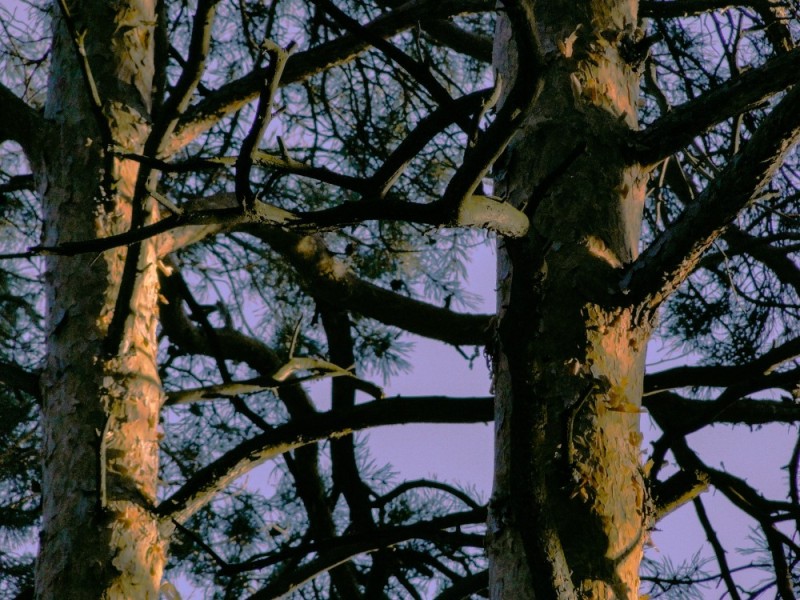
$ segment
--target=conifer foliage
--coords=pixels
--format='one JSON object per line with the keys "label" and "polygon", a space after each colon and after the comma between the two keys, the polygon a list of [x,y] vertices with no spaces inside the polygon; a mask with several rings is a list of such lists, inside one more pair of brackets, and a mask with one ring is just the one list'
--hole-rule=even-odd
{"label": "conifer foliage", "polygon": [[[800,593],[800,260],[800,4],[792,0],[126,0],[3,0],[0,18],[0,597],[140,599],[177,598],[188,589],[209,598],[489,598],[499,599],[794,598]],[[478,423],[495,421],[494,489],[477,491],[447,478],[409,479],[371,458],[367,441],[388,425]],[[401,373],[414,374],[414,341],[433,339],[471,364],[485,356],[492,374],[475,396],[388,396],[383,388]],[[647,550],[652,531],[667,528],[679,510],[707,541],[689,561]],[[483,315],[465,281],[490,246],[497,250],[497,312]],[[759,478],[736,465],[742,453],[758,454],[781,488],[758,488]],[[745,548],[725,534],[720,505],[753,529]],[[737,448],[708,448],[721,429],[734,431]],[[758,448],[759,430],[787,442]]]}

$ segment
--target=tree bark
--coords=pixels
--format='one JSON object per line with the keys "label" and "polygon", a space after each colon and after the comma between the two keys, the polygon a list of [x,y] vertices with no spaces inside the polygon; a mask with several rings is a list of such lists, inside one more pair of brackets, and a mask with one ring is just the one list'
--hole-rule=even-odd
{"label": "tree bark", "polygon": [[[113,249],[98,255],[48,258],[46,266],[47,327],[47,357],[42,381],[44,449],[43,454],[43,520],[36,576],[36,598],[158,598],[166,545],[161,541],[154,512],[158,466],[157,426],[162,394],[156,363],[157,296],[156,249],[150,241],[141,244],[130,298],[123,298],[124,324],[120,335],[108,340],[128,249]],[[44,244],[50,246],[69,241],[88,240],[127,231],[137,210],[145,223],[156,218],[154,204],[140,199],[138,207],[133,204],[139,165],[107,157],[110,144],[131,152],[141,152],[147,135],[153,73],[152,27],[155,21],[153,0],[124,0],[112,3],[101,0],[76,0],[65,9],[54,5],[54,37],[46,116],[52,134],[36,172],[44,204]]]}
{"label": "tree bark", "polygon": [[495,479],[489,522],[490,590],[494,599],[638,599],[638,571],[647,530],[644,481],[639,459],[639,417],[646,345],[650,330],[650,317],[619,301],[618,284],[621,267],[635,258],[639,239],[645,180],[642,173],[623,158],[624,142],[637,127],[637,11],[636,1],[554,0],[535,5],[539,43],[545,55],[543,73],[530,74],[517,62],[508,22],[501,17],[496,37],[495,64],[504,81],[511,81],[516,74],[541,77],[544,86],[535,109],[495,170],[498,194],[528,214],[532,226],[526,238],[501,240],[498,256],[498,329],[494,356],[496,407]]}

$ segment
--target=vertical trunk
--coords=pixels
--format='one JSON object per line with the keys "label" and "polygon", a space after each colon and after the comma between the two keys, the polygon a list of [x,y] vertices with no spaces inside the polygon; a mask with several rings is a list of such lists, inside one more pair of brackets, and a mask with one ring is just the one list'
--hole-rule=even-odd
{"label": "vertical trunk", "polygon": [[[638,416],[649,322],[639,322],[635,309],[620,305],[615,292],[619,266],[636,257],[645,180],[620,154],[625,132],[635,127],[638,77],[632,51],[638,36],[635,0],[551,0],[535,5],[540,41],[547,56],[542,91],[536,109],[498,167],[498,190],[531,217],[532,228],[526,239],[502,241],[499,253],[499,324],[495,366],[496,416],[496,473],[490,520],[490,587],[493,599],[638,598],[638,571],[646,530]],[[507,81],[517,69],[514,49],[508,46],[508,23],[499,23],[495,62]]]}
{"label": "vertical trunk", "polygon": [[[49,257],[47,264],[47,358],[43,378],[43,523],[36,578],[37,598],[157,598],[165,552],[152,511],[157,485],[157,429],[161,390],[156,364],[157,288],[155,248],[146,242],[140,254],[139,268],[121,343],[107,351],[103,349],[122,277],[126,249],[68,257]],[[46,115],[52,127],[53,140],[37,173],[44,204],[44,241],[46,245],[103,237],[126,230],[130,225],[133,195],[138,169],[134,162],[105,159],[108,141],[130,152],[140,152],[145,138],[153,68],[152,45],[153,0],[85,0],[70,3],[72,29],[83,42],[90,67],[81,69],[73,36],[58,6],[54,6],[54,40]],[[86,78],[90,70],[102,107],[93,105]],[[155,218],[154,207],[144,207],[149,219]]]}

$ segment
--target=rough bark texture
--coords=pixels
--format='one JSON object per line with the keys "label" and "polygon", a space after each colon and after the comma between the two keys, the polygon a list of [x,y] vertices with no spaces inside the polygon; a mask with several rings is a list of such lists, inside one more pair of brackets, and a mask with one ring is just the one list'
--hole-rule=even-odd
{"label": "rough bark texture", "polygon": [[[646,536],[645,489],[639,459],[640,439],[638,419],[649,322],[615,298],[620,268],[636,257],[644,193],[644,176],[622,159],[622,137],[636,126],[638,76],[632,50],[640,33],[636,28],[636,2],[564,1],[537,3],[536,15],[546,67],[540,75],[544,86],[536,108],[498,167],[499,193],[530,216],[532,227],[526,239],[502,241],[499,253],[499,321],[495,361],[496,423],[496,473],[489,525],[490,587],[492,599],[638,598],[638,569]],[[506,80],[525,65],[517,65],[506,22],[500,19],[494,61]]]}
{"label": "rough bark texture", "polygon": [[[37,598],[157,598],[165,553],[152,509],[155,499],[158,465],[157,442],[158,411],[162,393],[155,361],[158,287],[154,245],[143,243],[123,336],[116,345],[106,341],[122,277],[126,249],[110,250],[98,256],[50,257],[47,263],[47,361],[42,379],[44,447],[43,454],[43,523],[36,584]],[[129,228],[138,166],[133,162],[106,159],[105,148],[111,141],[130,152],[141,152],[146,134],[153,70],[152,50],[153,2],[149,0],[119,1],[90,0],[71,3],[69,20],[55,7],[52,67],[46,112],[54,135],[36,172],[44,203],[44,245],[90,239],[122,232]],[[77,42],[84,44],[89,67],[81,68]],[[92,102],[88,74],[95,82],[100,103]],[[143,205],[147,218],[154,218],[153,208]]]}

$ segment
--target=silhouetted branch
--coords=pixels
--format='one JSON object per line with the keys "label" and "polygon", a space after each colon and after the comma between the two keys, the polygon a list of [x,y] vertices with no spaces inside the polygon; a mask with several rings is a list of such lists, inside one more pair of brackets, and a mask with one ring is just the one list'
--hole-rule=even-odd
{"label": "silhouetted branch", "polygon": [[[259,69],[220,87],[189,110],[176,130],[173,142],[166,154],[172,154],[198,135],[212,126],[225,116],[238,110],[257,97],[265,71]],[[495,5],[490,0],[412,0],[383,15],[364,26],[368,31],[385,39],[428,20],[445,18],[458,14],[493,10]],[[350,34],[305,51],[294,54],[287,63],[281,81],[282,85],[300,82],[318,73],[349,61],[370,48],[369,44],[361,37]]]}
{"label": "silhouetted branch", "polygon": [[[704,94],[670,110],[645,129],[634,134],[634,147],[632,158],[646,165],[652,165],[688,145],[692,139],[724,120],[766,104],[768,98],[800,81],[800,47],[771,59],[763,65],[749,70],[712,89]],[[772,129],[770,135],[781,135],[778,130]],[[791,130],[791,124],[787,123],[787,127]]]}
{"label": "silhouetted branch", "polygon": [[453,514],[407,525],[382,528],[362,534],[355,534],[329,540],[323,540],[303,546],[281,550],[273,555],[231,567],[237,570],[251,570],[265,567],[282,561],[296,554],[305,555],[314,552],[318,553],[318,557],[298,568],[290,578],[282,578],[273,584],[269,584],[251,597],[252,600],[278,598],[290,590],[310,580],[333,567],[350,560],[360,554],[391,546],[414,538],[433,539],[442,534],[443,530],[481,523],[486,520],[486,508],[476,510]]}
{"label": "silhouetted branch", "polygon": [[0,113],[3,117],[0,121],[0,143],[10,139],[17,142],[32,162],[37,162],[46,136],[46,123],[40,114],[6,87],[0,83]]}
{"label": "silhouetted branch", "polygon": [[738,589],[733,579],[731,570],[727,562],[725,555],[725,551],[716,534],[709,519],[703,504],[700,498],[695,498],[693,502],[698,518],[706,534],[706,537],[713,549],[720,571],[720,576],[724,581],[726,585],[728,593],[732,600],[740,600]]}
{"label": "silhouetted branch", "polygon": [[466,598],[470,598],[475,594],[487,589],[489,584],[489,575],[488,570],[484,570],[477,573],[466,576],[454,582],[437,596],[434,600],[463,600]]}
{"label": "silhouetted branch", "polygon": [[657,392],[684,387],[729,387],[739,383],[752,382],[753,379],[768,375],[781,365],[800,356],[800,337],[788,341],[771,349],[748,363],[740,365],[682,366],[647,374],[644,383],[644,394],[648,395]]}
{"label": "silhouetted branch", "polygon": [[454,345],[484,345],[491,335],[489,315],[472,315],[459,313],[396,293],[360,279],[344,264],[329,252],[320,238],[316,236],[301,236],[276,229],[259,227],[251,231],[287,259],[298,272],[302,284],[310,295],[334,306],[352,311],[387,324],[399,327],[405,331]]}
{"label": "silhouetted branch", "polygon": [[0,383],[34,397],[37,401],[41,401],[39,383],[40,377],[38,373],[29,371],[17,364],[8,362],[0,361]]}
{"label": "silhouetted branch", "polygon": [[409,491],[419,489],[433,489],[442,491],[456,498],[469,507],[475,509],[479,507],[478,503],[465,493],[449,484],[432,480],[424,479],[420,479],[403,482],[390,491],[383,495],[374,499],[372,503],[376,506],[382,507]]}
{"label": "silhouetted branch", "polygon": [[729,162],[727,167],[707,187],[670,228],[658,236],[653,242],[626,271],[621,281],[621,289],[627,298],[623,301],[641,305],[651,310],[659,306],[694,270],[701,256],[739,212],[753,202],[768,183],[800,136],[800,85],[795,85],[766,117],[740,153]]}
{"label": "silhouetted branch", "polygon": [[398,397],[366,403],[345,411],[332,411],[311,416],[301,422],[294,421],[247,440],[196,472],[182,487],[159,505],[158,512],[164,519],[174,519],[184,522],[213,498],[216,493],[257,466],[282,454],[316,441],[334,438],[370,427],[415,423],[462,423],[489,422],[493,417],[492,404],[481,398],[456,399],[441,397],[402,398]]}
{"label": "silhouetted branch", "polygon": [[640,4],[640,16],[652,18],[677,18],[701,14],[714,11],[721,11],[726,9],[744,6],[749,7],[760,7],[768,4],[768,0],[742,0],[737,2],[730,0],[643,0]]}

